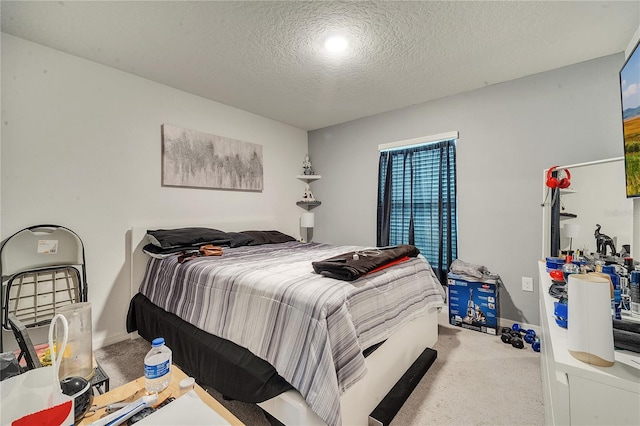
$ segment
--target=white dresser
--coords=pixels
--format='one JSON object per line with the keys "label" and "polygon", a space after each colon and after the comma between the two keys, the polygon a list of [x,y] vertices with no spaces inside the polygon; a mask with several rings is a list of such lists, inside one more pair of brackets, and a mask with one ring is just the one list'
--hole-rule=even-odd
{"label": "white dresser", "polygon": [[616,363],[611,367],[596,367],[579,361],[569,354],[566,346],[567,330],[558,326],[555,322],[553,310],[555,299],[549,295],[548,291],[551,281],[544,262],[539,261],[540,284],[541,352],[541,371],[546,420],[547,425],[640,425],[640,354],[628,351],[615,351]]}

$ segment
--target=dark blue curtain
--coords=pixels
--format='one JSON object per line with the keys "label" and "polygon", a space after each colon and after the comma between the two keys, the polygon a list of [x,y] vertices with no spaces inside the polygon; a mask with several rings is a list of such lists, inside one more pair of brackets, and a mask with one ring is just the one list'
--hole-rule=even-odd
{"label": "dark blue curtain", "polygon": [[380,153],[379,170],[379,184],[377,220],[377,246],[384,246],[402,244],[414,244],[427,259],[443,284],[447,282],[448,267],[457,257],[456,178],[456,161],[455,140],[449,140],[411,148],[385,151]]}

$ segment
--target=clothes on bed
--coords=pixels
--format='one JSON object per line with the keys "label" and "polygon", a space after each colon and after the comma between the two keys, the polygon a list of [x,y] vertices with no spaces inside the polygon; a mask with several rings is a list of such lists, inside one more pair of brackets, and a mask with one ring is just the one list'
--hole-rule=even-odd
{"label": "clothes on bed", "polygon": [[395,266],[350,282],[328,278],[313,272],[312,262],[363,249],[355,246],[332,246],[324,244],[289,242],[228,249],[221,257],[201,257],[180,265],[175,256],[163,259],[151,259],[139,292],[158,307],[175,314],[204,331],[234,342],[270,363],[284,379],[300,392],[314,412],[329,425],[340,425],[340,394],[367,373],[362,350],[386,339],[407,322],[423,314],[428,308],[444,306],[444,291],[427,261],[421,255]]}
{"label": "clothes on bed", "polygon": [[320,261],[312,262],[314,271],[327,277],[349,281],[353,281],[370,272],[378,269],[392,262],[395,262],[406,257],[416,257],[420,252],[414,245],[399,245],[389,247],[370,249],[352,251],[345,253]]}

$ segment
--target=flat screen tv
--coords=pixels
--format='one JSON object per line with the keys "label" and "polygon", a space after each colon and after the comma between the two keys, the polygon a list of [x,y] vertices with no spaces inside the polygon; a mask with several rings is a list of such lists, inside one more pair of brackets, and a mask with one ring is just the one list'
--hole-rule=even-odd
{"label": "flat screen tv", "polygon": [[639,41],[625,63],[620,72],[620,82],[623,126],[626,190],[626,198],[636,197],[640,197],[640,54]]}

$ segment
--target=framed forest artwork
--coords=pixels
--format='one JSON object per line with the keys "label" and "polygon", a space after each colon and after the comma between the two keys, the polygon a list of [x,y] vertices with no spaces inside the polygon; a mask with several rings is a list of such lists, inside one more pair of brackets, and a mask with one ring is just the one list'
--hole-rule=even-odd
{"label": "framed forest artwork", "polygon": [[256,144],[169,125],[162,124],[162,186],[249,191],[263,191],[263,152],[262,145]]}

